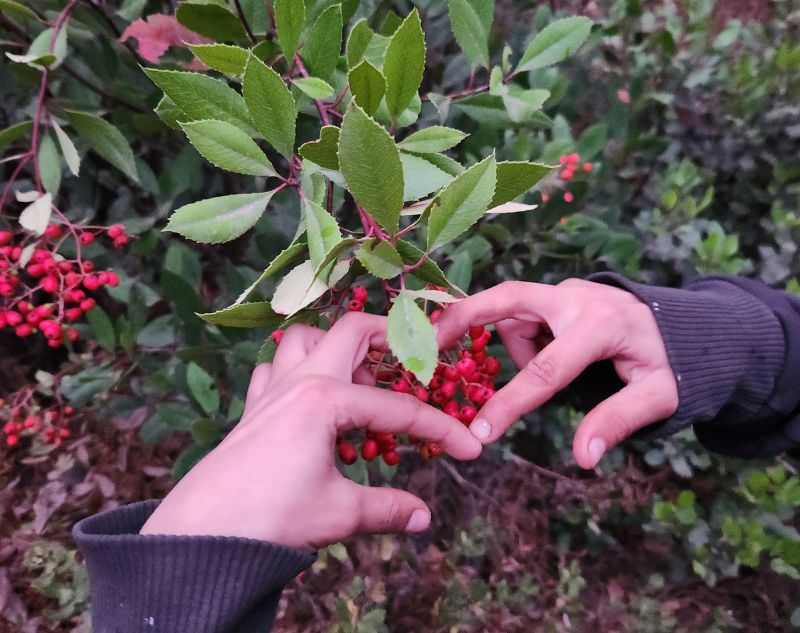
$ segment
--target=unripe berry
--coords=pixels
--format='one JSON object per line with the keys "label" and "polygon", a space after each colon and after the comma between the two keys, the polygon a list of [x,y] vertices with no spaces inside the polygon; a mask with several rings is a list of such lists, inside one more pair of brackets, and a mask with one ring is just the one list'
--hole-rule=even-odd
{"label": "unripe berry", "polygon": [[356,286],[352,288],[352,295],[353,299],[362,303],[366,303],[368,296],[368,292],[364,286]]}
{"label": "unripe berry", "polygon": [[403,378],[399,378],[392,382],[391,387],[392,391],[400,393],[408,393],[410,389],[410,385],[407,380]]}
{"label": "unripe berry", "polygon": [[82,232],[79,236],[79,240],[81,244],[87,246],[93,243],[96,237],[91,233],[87,232]]}
{"label": "unripe berry", "polygon": [[386,464],[390,466],[395,466],[399,463],[400,459],[399,454],[394,450],[393,450],[383,453],[383,459]]}
{"label": "unripe berry", "polygon": [[337,446],[337,452],[340,460],[346,465],[352,465],[357,459],[358,455],[354,446],[348,442],[340,442]]}
{"label": "unripe berry", "polygon": [[360,301],[353,299],[348,304],[348,312],[364,312],[364,304]]}
{"label": "unripe berry", "polygon": [[366,439],[362,445],[361,449],[361,453],[363,458],[368,461],[372,461],[377,457],[380,452],[379,446],[376,440],[372,439]]}

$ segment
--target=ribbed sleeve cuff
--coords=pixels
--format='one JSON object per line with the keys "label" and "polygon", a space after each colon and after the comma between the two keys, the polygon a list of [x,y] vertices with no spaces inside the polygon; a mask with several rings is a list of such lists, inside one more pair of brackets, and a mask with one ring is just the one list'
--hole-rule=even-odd
{"label": "ribbed sleeve cuff", "polygon": [[296,549],[244,538],[140,535],[139,530],[158,505],[156,500],[127,506],[85,519],[74,526],[73,535],[88,565],[92,595],[93,631],[97,633],[159,632],[226,633],[264,633],[270,627],[281,590],[287,582],[314,561],[314,556]]}
{"label": "ribbed sleeve cuff", "polygon": [[647,428],[658,437],[673,433],[690,424],[700,424],[712,420],[727,406],[733,422],[744,421],[764,406],[773,391],[785,359],[785,341],[781,325],[773,312],[760,300],[734,284],[719,278],[698,280],[685,289],[675,289],[637,284],[613,273],[602,273],[589,277],[590,281],[617,286],[629,291],[649,306],[658,324],[678,386],[679,394],[679,408],[671,418]]}

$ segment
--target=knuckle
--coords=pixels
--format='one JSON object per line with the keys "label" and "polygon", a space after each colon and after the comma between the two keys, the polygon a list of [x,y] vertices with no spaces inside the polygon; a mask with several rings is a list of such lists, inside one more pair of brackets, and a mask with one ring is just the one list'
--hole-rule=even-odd
{"label": "knuckle", "polygon": [[557,285],[558,288],[567,289],[580,288],[584,287],[590,283],[580,279],[576,278],[569,278],[562,281]]}
{"label": "knuckle", "polygon": [[305,401],[309,400],[314,402],[327,401],[333,397],[337,392],[335,381],[329,377],[322,375],[308,375],[303,377],[294,387],[294,395],[300,401]]}
{"label": "knuckle", "polygon": [[609,408],[604,414],[606,420],[605,424],[609,427],[612,432],[613,436],[617,442],[621,441],[631,435],[637,430],[637,426],[634,421],[630,417],[625,415],[615,408]]}
{"label": "knuckle", "polygon": [[382,522],[385,527],[390,528],[402,523],[403,515],[403,507],[394,496],[390,496],[385,500],[381,510],[382,514]]}
{"label": "knuckle", "polygon": [[524,380],[538,387],[548,389],[552,389],[556,386],[557,370],[553,362],[546,358],[541,358],[540,355],[527,363],[522,369],[520,373]]}

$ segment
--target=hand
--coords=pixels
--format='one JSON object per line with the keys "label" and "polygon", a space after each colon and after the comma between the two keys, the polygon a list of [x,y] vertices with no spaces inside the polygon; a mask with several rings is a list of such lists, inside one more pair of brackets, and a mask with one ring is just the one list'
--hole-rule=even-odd
{"label": "hand", "polygon": [[352,313],[339,320],[328,333],[310,326],[294,325],[286,331],[272,364],[259,365],[252,376],[242,420],[226,439],[177,484],[143,526],[141,534],[213,535],[247,537],[300,548],[318,548],[357,533],[414,532],[426,529],[430,522],[430,510],[421,499],[402,490],[361,486],[341,476],[334,463],[334,447],[338,433],[357,427],[392,433],[406,432],[441,444],[445,451],[459,459],[474,459],[483,447],[460,422],[409,395],[394,393],[352,381],[370,382],[370,375],[361,364],[369,349],[386,349],[386,317]]}
{"label": "hand", "polygon": [[493,323],[514,362],[521,371],[482,408],[470,429],[484,443],[494,441],[521,416],[539,407],[596,361],[611,359],[618,374],[627,386],[602,402],[586,415],[575,435],[572,449],[577,463],[584,468],[593,468],[606,451],[640,428],[671,416],[679,406],[677,384],[656,322],[648,306],[626,291],[609,286],[570,278],[557,286],[515,281],[506,282],[449,306],[435,324],[440,348],[451,347],[469,327]]}

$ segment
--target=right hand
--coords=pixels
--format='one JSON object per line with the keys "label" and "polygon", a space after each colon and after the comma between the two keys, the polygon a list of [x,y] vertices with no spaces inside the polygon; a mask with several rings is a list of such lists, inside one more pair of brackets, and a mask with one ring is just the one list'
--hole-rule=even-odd
{"label": "right hand", "polygon": [[509,281],[450,305],[436,321],[437,337],[441,348],[445,349],[455,344],[469,328],[493,323],[520,372],[483,407],[470,427],[474,435],[484,443],[495,441],[521,416],[539,407],[581,374],[589,365],[609,358],[626,386],[602,402],[586,415],[575,435],[572,447],[577,464],[585,468],[593,468],[606,451],[642,427],[671,416],[678,408],[678,387],[658,326],[650,308],[629,292],[607,285],[570,278],[557,286],[516,281]]}

